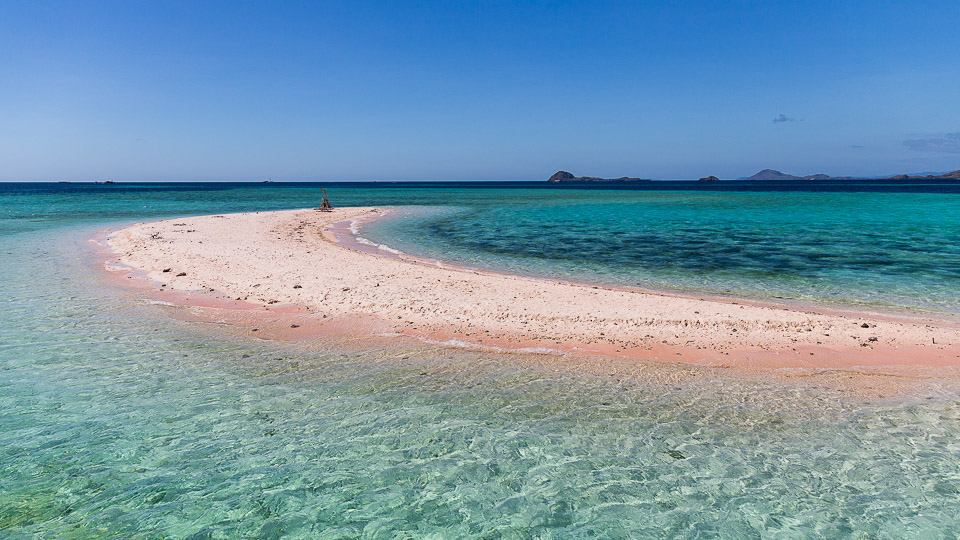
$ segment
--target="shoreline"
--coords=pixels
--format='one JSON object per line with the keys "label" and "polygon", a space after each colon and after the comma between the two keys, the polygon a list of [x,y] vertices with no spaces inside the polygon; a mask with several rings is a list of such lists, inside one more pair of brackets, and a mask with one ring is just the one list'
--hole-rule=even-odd
{"label": "shoreline", "polygon": [[[113,251],[104,266],[130,279],[156,300],[191,307],[190,317],[249,325],[269,318],[291,328],[276,335],[303,339],[324,334],[411,337],[431,343],[505,352],[572,354],[741,368],[878,370],[896,375],[915,369],[960,366],[960,328],[947,321],[905,319],[873,314],[811,310],[739,299],[693,297],[664,292],[601,286],[493,272],[390,252],[360,243],[350,226],[357,220],[374,219],[384,214],[371,208],[347,208],[328,214],[304,210],[180,218],[133,225],[103,234],[102,242]],[[251,269],[243,261],[255,261]]]}
{"label": "shoreline", "polygon": [[861,317],[894,322],[924,324],[931,323],[937,326],[960,328],[960,314],[889,305],[875,309],[867,309],[864,303],[864,309],[857,309],[857,305],[840,302],[834,302],[774,297],[770,298],[680,290],[659,289],[633,285],[621,285],[531,274],[515,273],[488,268],[467,266],[440,259],[415,255],[373,242],[360,235],[359,227],[366,223],[393,213],[395,208],[386,208],[378,214],[331,224],[325,231],[325,236],[333,242],[353,250],[373,255],[429,266],[496,276],[523,278],[539,281],[562,283],[570,285],[636,293],[658,296],[787,310],[822,315],[830,315],[855,318]]}

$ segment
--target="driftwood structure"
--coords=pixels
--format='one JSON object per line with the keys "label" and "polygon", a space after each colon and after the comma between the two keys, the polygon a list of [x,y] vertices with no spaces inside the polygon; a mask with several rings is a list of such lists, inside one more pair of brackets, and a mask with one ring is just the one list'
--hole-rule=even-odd
{"label": "driftwood structure", "polygon": [[321,205],[316,209],[323,212],[329,212],[333,210],[333,208],[329,201],[327,197],[326,191],[324,188],[323,195]]}

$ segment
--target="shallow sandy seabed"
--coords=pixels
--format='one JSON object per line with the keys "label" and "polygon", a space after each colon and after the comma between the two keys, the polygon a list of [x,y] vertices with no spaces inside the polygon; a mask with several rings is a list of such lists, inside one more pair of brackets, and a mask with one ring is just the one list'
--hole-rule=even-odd
{"label": "shallow sandy seabed", "polygon": [[138,224],[106,234],[106,267],[114,278],[136,288],[146,299],[186,309],[170,310],[175,317],[227,323],[233,330],[261,338],[307,340],[319,336],[368,339],[406,336],[434,343],[496,351],[538,353],[559,366],[575,362],[573,358],[595,358],[587,364],[600,371],[615,365],[623,376],[646,376],[644,363],[674,362],[771,373],[783,378],[814,377],[834,385],[853,385],[875,396],[898,392],[918,378],[953,377],[960,362],[960,328],[953,322],[801,308],[727,299],[692,297],[480,271],[391,253],[357,240],[354,225],[389,211],[370,208],[344,208],[328,213],[300,210],[193,217]]}

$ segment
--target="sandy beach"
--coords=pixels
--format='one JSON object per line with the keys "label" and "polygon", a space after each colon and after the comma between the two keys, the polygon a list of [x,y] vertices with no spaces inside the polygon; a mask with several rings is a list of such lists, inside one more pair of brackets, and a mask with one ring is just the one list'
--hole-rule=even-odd
{"label": "sandy beach", "polygon": [[402,335],[448,345],[531,352],[579,354],[745,368],[822,368],[882,370],[893,373],[912,368],[929,368],[960,365],[960,328],[950,322],[800,308],[726,299],[691,297],[495,273],[402,257],[358,242],[350,232],[351,224],[383,214],[375,208],[341,208],[329,213],[301,210],[192,217],[138,224],[110,233],[107,242],[113,253],[105,265],[119,278],[131,278],[158,300],[192,307],[197,318],[250,324],[249,331],[265,332],[257,317],[300,337],[333,333],[372,336]]}

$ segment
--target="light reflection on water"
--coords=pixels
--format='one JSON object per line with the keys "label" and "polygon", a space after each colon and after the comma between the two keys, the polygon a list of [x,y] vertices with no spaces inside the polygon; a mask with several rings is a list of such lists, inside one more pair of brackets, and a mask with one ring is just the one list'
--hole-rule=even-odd
{"label": "light reflection on water", "polygon": [[4,465],[0,474],[0,530],[4,535],[233,537],[237,536],[390,537],[399,532],[411,536],[583,537],[796,535],[801,536],[931,536],[960,528],[960,403],[954,390],[935,381],[912,397],[864,402],[847,398],[832,385],[793,384],[686,366],[643,367],[642,377],[619,377],[619,371],[555,369],[550,357],[521,358],[404,344],[365,347],[334,341],[303,345],[222,338],[215,327],[171,320],[162,310],[97,284],[78,247],[89,231],[45,230],[0,238],[0,436]]}

